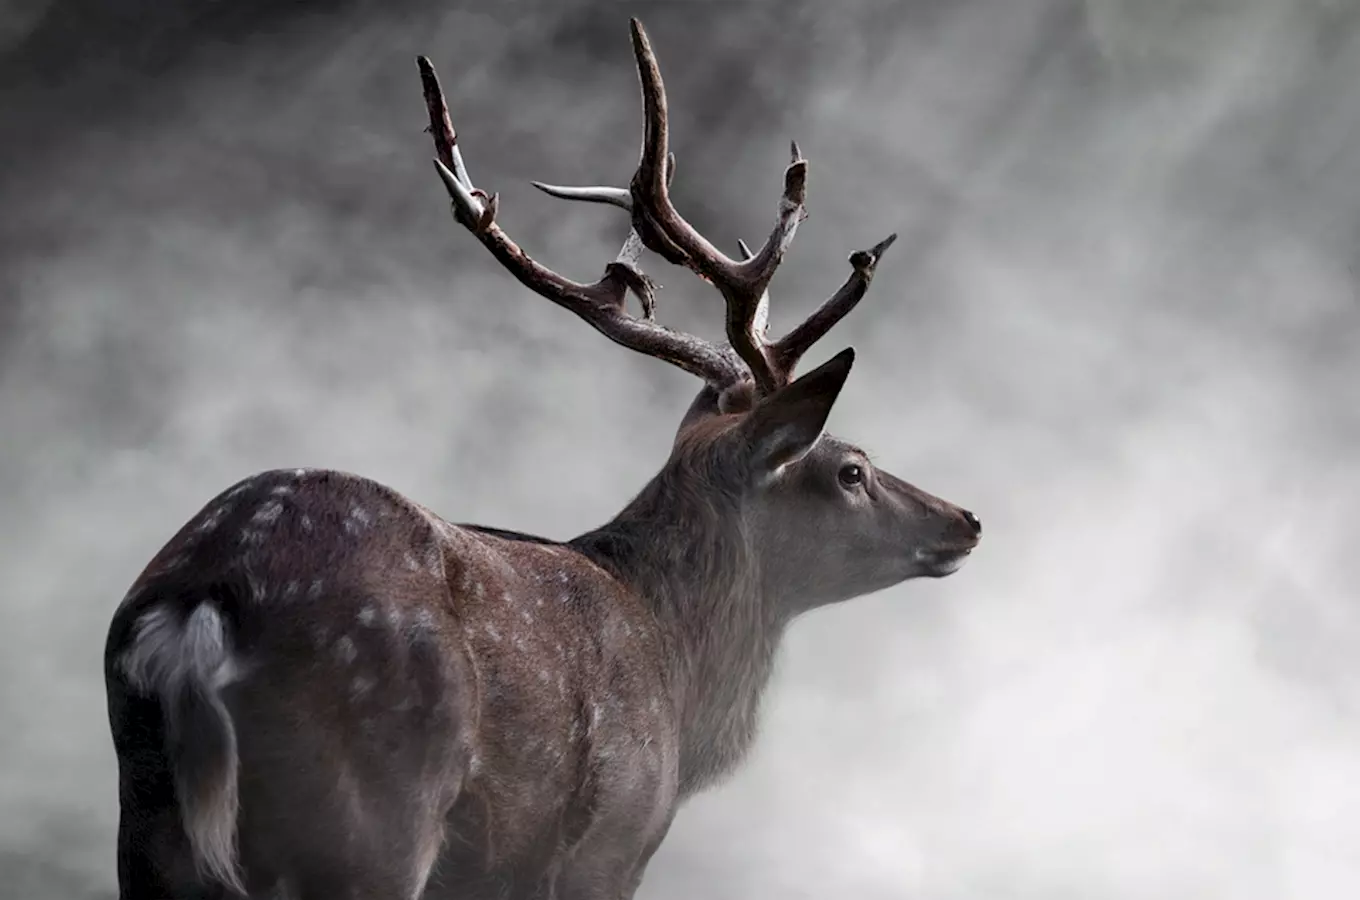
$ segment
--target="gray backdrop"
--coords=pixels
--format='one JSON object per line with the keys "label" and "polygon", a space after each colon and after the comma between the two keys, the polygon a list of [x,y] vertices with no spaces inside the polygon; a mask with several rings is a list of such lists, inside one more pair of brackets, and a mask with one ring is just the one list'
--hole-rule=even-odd
{"label": "gray backdrop", "polygon": [[[844,279],[846,254],[900,230],[869,300],[818,349],[814,362],[851,343],[861,354],[831,427],[875,450],[882,465],[982,515],[985,543],[962,573],[810,615],[788,637],[756,754],[738,778],[690,805],[649,871],[643,898],[1201,898],[1330,900],[1360,896],[1360,611],[1356,604],[1360,422],[1360,316],[1354,268],[1360,208],[1360,10],[1354,0],[1078,0],[311,3],[10,0],[0,22],[0,804],[0,896],[34,900],[113,897],[114,765],[104,713],[100,652],[110,612],[145,561],[205,501],[240,476],[272,466],[332,466],[375,476],[450,517],[566,537],[606,520],[657,468],[696,384],[680,372],[621,350],[513,282],[451,218],[431,158],[413,56],[429,53],[443,77],[474,181],[501,194],[501,221],[534,255],[577,279],[595,278],[624,233],[617,210],[565,205],[536,194],[527,179],[625,183],[636,160],[640,119],[626,17],[644,17],[671,88],[678,206],[722,246],[760,241],[771,223],[790,136],[812,161],[810,214],[774,287],[776,329],[788,328]],[[656,263],[663,320],[716,336],[719,300],[692,276]]]}

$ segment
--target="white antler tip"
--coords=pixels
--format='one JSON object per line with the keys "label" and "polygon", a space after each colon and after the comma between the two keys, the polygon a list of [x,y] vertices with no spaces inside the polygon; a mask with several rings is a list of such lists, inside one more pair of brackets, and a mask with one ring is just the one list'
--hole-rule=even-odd
{"label": "white antler tip", "polygon": [[439,175],[456,207],[474,221],[480,219],[483,211],[482,205],[469,189],[460,180],[441,160],[436,157],[433,161]]}

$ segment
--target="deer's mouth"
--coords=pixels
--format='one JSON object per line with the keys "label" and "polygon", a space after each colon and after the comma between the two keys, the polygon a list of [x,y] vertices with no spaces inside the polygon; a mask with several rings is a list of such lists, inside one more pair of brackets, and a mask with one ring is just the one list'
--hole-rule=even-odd
{"label": "deer's mouth", "polygon": [[973,550],[972,546],[930,550],[918,551],[918,559],[925,577],[945,577],[959,570],[967,560]]}

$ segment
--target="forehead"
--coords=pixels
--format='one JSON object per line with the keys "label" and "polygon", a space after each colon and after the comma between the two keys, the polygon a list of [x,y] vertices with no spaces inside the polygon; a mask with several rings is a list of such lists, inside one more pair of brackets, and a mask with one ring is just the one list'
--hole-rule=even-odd
{"label": "forehead", "polygon": [[818,452],[841,457],[848,455],[853,455],[868,458],[867,452],[858,446],[826,432],[818,443]]}

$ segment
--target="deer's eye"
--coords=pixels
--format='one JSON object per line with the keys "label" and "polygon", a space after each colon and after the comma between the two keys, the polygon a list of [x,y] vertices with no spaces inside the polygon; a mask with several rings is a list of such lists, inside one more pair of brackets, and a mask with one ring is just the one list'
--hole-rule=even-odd
{"label": "deer's eye", "polygon": [[855,464],[846,464],[840,468],[838,475],[838,479],[842,486],[849,488],[853,488],[862,484],[864,480],[864,471],[861,465]]}

